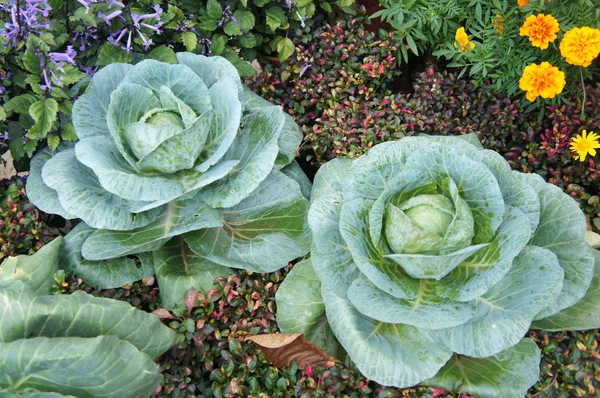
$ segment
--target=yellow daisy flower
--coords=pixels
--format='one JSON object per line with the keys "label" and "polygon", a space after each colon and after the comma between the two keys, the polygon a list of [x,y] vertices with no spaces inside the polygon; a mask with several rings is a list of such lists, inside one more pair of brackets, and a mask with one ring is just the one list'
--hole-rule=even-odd
{"label": "yellow daisy flower", "polygon": [[571,140],[570,147],[571,151],[575,152],[574,158],[583,162],[588,154],[591,156],[596,156],[596,149],[600,148],[600,144],[599,142],[600,136],[593,132],[587,134],[586,130],[583,130],[581,135],[576,136]]}
{"label": "yellow daisy flower", "polygon": [[526,19],[523,25],[520,29],[520,35],[529,37],[532,45],[541,49],[547,49],[549,44],[557,38],[557,34],[559,30],[559,22],[551,15],[538,14],[537,16],[531,15]]}

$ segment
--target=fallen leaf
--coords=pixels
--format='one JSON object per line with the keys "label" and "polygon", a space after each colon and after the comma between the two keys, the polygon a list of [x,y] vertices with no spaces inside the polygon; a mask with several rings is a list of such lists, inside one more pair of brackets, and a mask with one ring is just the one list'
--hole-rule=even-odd
{"label": "fallen leaf", "polygon": [[279,368],[289,367],[292,361],[296,361],[298,368],[303,369],[309,364],[316,366],[326,366],[328,363],[341,362],[318,347],[308,342],[303,334],[297,333],[293,334],[267,334],[246,336],[245,340],[251,341],[258,346],[271,363]]}

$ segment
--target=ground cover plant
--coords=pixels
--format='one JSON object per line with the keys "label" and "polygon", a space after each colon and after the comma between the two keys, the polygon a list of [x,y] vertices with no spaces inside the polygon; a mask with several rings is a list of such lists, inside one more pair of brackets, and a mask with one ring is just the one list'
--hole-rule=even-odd
{"label": "ground cover plant", "polygon": [[355,160],[340,158],[329,162],[319,170],[312,189],[309,222],[314,235],[310,261],[295,268],[278,293],[278,320],[283,332],[303,332],[314,343],[341,357],[344,350],[363,375],[385,385],[408,387],[418,383],[479,396],[522,396],[538,380],[540,352],[533,340],[523,338],[530,327],[549,330],[577,330],[598,328],[597,303],[600,257],[585,241],[586,221],[575,200],[537,175],[513,172],[507,162],[495,152],[480,148],[459,137],[409,137],[375,146],[365,155]]}

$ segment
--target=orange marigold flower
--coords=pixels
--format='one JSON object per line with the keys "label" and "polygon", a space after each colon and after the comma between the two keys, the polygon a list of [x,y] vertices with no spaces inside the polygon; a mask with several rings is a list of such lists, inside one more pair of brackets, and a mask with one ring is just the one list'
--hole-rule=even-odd
{"label": "orange marigold flower", "polygon": [[583,162],[588,154],[591,156],[596,156],[596,149],[600,148],[600,144],[598,141],[600,138],[595,132],[591,132],[586,137],[587,131],[583,130],[581,135],[578,135],[571,140],[570,147],[571,151],[575,152],[574,158]]}
{"label": "orange marigold flower", "polygon": [[518,6],[524,6],[529,4],[529,0],[518,0]]}
{"label": "orange marigold flower", "polygon": [[520,29],[520,36],[528,36],[533,46],[538,47],[542,49],[546,49],[550,43],[554,41],[557,37],[557,34],[559,30],[559,22],[551,15],[538,14],[537,16],[531,15],[526,19],[523,25]]}
{"label": "orange marigold flower", "polygon": [[600,30],[588,27],[577,28],[577,27],[565,33],[560,43],[559,47],[562,55],[569,64],[587,67],[600,53]]}
{"label": "orange marigold flower", "polygon": [[525,69],[519,83],[519,87],[526,92],[526,98],[532,102],[539,96],[546,98],[552,98],[556,95],[561,93],[566,83],[565,78],[565,74],[556,67],[547,62],[543,62],[539,65],[535,64],[528,65]]}
{"label": "orange marigold flower", "polygon": [[[465,52],[471,50],[475,47],[475,42],[474,44],[471,40],[470,42],[469,39],[465,31],[464,27],[461,27],[457,29],[455,36],[455,40],[461,45],[461,49],[458,50]],[[453,47],[458,48],[458,47],[455,42]]]}

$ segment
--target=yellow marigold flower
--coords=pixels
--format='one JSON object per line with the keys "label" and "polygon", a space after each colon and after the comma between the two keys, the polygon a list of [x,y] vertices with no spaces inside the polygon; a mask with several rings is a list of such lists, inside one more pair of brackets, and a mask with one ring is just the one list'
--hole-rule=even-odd
{"label": "yellow marigold flower", "polygon": [[557,37],[557,34],[559,30],[559,22],[551,15],[538,14],[537,16],[531,15],[526,19],[523,25],[520,29],[520,36],[528,36],[533,46],[538,47],[542,49],[546,49],[550,43],[554,41]]}
{"label": "yellow marigold flower", "polygon": [[565,33],[563,38],[560,43],[559,47],[562,55],[569,64],[587,67],[600,53],[600,30],[588,27],[577,28],[577,27]]}
{"label": "yellow marigold flower", "polygon": [[[464,27],[459,27],[461,28],[458,28],[455,35],[455,39],[461,46],[460,52],[461,51],[465,52],[471,50],[475,47],[475,43],[471,42],[468,37],[465,31]],[[455,48],[459,48],[458,47],[455,42],[454,44]]]}
{"label": "yellow marigold flower", "polygon": [[518,6],[524,6],[529,4],[529,0],[518,0]]}
{"label": "yellow marigold flower", "polygon": [[552,98],[556,95],[561,93],[566,83],[565,78],[565,74],[556,67],[547,62],[543,62],[540,64],[532,64],[527,66],[524,71],[519,83],[519,87],[526,92],[526,98],[532,102],[539,96],[546,98]]}
{"label": "yellow marigold flower", "polygon": [[596,149],[600,148],[600,144],[598,141],[600,138],[600,136],[591,131],[588,136],[586,130],[583,130],[581,135],[576,136],[571,140],[570,147],[571,151],[575,152],[574,158],[583,162],[588,154],[591,156],[596,156]]}

